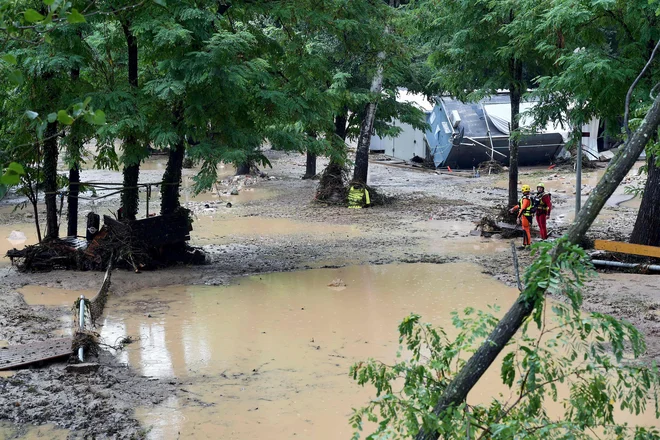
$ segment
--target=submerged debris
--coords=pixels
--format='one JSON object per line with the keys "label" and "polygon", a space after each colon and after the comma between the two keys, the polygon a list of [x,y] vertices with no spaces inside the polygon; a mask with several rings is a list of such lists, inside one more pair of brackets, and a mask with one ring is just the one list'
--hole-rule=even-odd
{"label": "submerged debris", "polygon": [[508,171],[508,167],[503,166],[500,162],[492,160],[494,161],[486,161],[482,162],[478,165],[477,169],[481,175],[485,175],[496,174],[504,173]]}

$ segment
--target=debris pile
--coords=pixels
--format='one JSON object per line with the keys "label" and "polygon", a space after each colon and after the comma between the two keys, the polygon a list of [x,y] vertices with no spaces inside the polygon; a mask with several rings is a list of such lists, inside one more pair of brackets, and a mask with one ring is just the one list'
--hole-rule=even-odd
{"label": "debris pile", "polygon": [[114,261],[117,267],[127,268],[138,272],[143,269],[154,269],[179,263],[190,264],[204,264],[205,257],[201,250],[190,247],[186,242],[190,238],[189,233],[192,229],[188,210],[181,208],[177,213],[165,216],[158,216],[133,221],[121,222],[104,215],[104,226],[88,241],[70,238],[46,241],[36,245],[28,246],[21,250],[11,250],[6,254],[21,272],[42,272],[60,269],[79,270],[105,270],[110,262]]}

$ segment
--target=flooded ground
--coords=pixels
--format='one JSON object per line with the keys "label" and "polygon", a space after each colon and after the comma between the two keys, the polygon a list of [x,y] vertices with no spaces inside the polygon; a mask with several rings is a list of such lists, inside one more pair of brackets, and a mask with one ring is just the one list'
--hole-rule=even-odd
{"label": "flooded ground", "polygon": [[[421,313],[425,321],[444,327],[450,337],[457,333],[450,323],[450,313],[469,307],[482,308],[495,304],[505,310],[517,297],[517,291],[482,274],[479,266],[466,263],[443,264],[408,264],[373,266],[352,266],[340,269],[323,269],[264,275],[241,279],[227,287],[181,286],[144,290],[111,300],[101,333],[108,344],[129,334],[139,339],[125,351],[118,354],[119,360],[132,366],[145,376],[183,381],[183,394],[169,398],[160,405],[137,408],[136,415],[144,426],[150,427],[148,439],[186,438],[220,438],[235,439],[256,438],[287,439],[295,437],[322,439],[350,438],[352,432],[347,422],[353,408],[363,405],[374,395],[372,389],[358,387],[348,376],[349,367],[357,361],[374,358],[390,364],[395,361],[398,344],[397,324],[411,312]],[[511,393],[502,385],[497,368],[491,368],[470,395],[469,402],[485,404],[502,392],[506,397]],[[626,417],[627,421],[652,425],[655,421],[652,416]],[[565,409],[558,403],[547,408],[551,416],[560,418]]]}
{"label": "flooded ground", "polygon": [[23,249],[25,246],[35,244],[38,242],[37,236],[34,224],[24,223],[22,224],[18,224],[0,225],[0,265],[5,264],[10,264],[10,259],[5,256],[8,251],[15,248],[18,249]]}
{"label": "flooded ground", "polygon": [[17,426],[4,422],[0,422],[0,440],[20,439],[23,440],[40,440],[44,439],[53,440],[67,440],[69,433],[69,431],[57,428],[51,425],[35,426],[23,425],[25,426]]}
{"label": "flooded ground", "polygon": [[[510,250],[509,243],[503,240],[498,240],[482,237],[478,234],[472,235],[477,225],[470,222],[460,221],[438,220],[431,219],[421,222],[417,222],[412,225],[419,235],[425,249],[434,254],[447,255],[487,255],[504,251]],[[405,235],[406,230],[398,232]]]}
{"label": "flooded ground", "polygon": [[[226,178],[211,191],[195,196],[184,190],[181,200],[196,216],[191,240],[209,253],[211,264],[201,267],[179,267],[138,274],[116,271],[102,331],[106,343],[113,344],[126,333],[140,339],[115,357],[102,352],[100,373],[85,378],[93,393],[80,397],[78,376],[63,373],[61,364],[14,373],[11,379],[0,379],[0,417],[23,425],[52,423],[89,438],[138,438],[149,428],[151,438],[350,438],[348,419],[352,409],[373,396],[372,390],[358,388],[347,376],[349,365],[370,356],[392,362],[398,345],[396,327],[401,318],[414,310],[436,324],[446,324],[451,310],[497,303],[506,309],[517,293],[495,278],[512,285],[515,281],[508,241],[471,235],[475,220],[496,214],[498,205],[506,203],[506,191],[494,184],[503,175],[470,179],[375,165],[370,166],[370,183],[392,199],[387,205],[361,210],[322,206],[313,201],[317,182],[300,179],[305,167],[305,155],[267,152],[275,168],[266,170],[270,178],[233,179],[231,166],[220,171]],[[98,289],[100,273],[63,271],[26,275],[5,267],[0,270],[0,339],[16,344],[71,334],[72,319],[69,303],[81,289]],[[649,359],[660,359],[659,282],[647,278],[605,279],[588,288],[588,308],[632,320],[649,338]],[[568,216],[574,203],[570,184],[571,172],[536,169],[521,169],[522,177],[534,184],[548,176],[558,201],[556,214]],[[608,217],[591,228],[599,239],[634,224],[634,209],[608,205]],[[496,368],[470,396],[470,402],[486,402],[498,392],[499,372]],[[141,169],[140,182],[158,182],[162,177],[167,157],[151,157]],[[81,204],[81,214],[90,210],[104,214],[118,209],[118,196]],[[31,221],[26,212],[16,214],[0,207],[0,223],[11,231]],[[83,176],[96,181],[120,182],[121,172],[88,169]],[[71,294],[43,294],[38,285],[71,290]],[[149,212],[158,211],[158,190],[154,187]],[[188,189],[196,169],[184,170],[184,184]],[[521,268],[530,263],[530,255],[520,252]],[[226,195],[233,185],[241,186],[238,197]],[[451,261],[458,264],[388,264]],[[27,283],[27,304],[17,291]],[[360,266],[292,272],[309,268],[340,267],[355,264]],[[140,218],[146,213],[142,197]]]}
{"label": "flooded ground", "polygon": [[28,305],[59,306],[72,306],[76,299],[83,295],[87,298],[93,297],[97,292],[90,290],[73,290],[41,286],[39,285],[27,285],[17,289],[22,295]]}
{"label": "flooded ground", "polygon": [[[351,267],[265,275],[238,280],[237,284],[225,287],[185,286],[145,290],[110,300],[101,336],[108,342],[126,335],[138,336],[139,341],[120,354],[120,359],[147,376],[178,378],[186,383],[184,397],[173,397],[162,405],[138,410],[138,416],[146,426],[151,426],[150,439],[173,438],[172,433],[180,433],[182,438],[258,438],[287,439],[296,436],[318,439],[350,438],[351,430],[347,421],[353,407],[366,403],[372,390],[358,388],[348,377],[349,366],[356,361],[371,357],[393,362],[398,345],[397,325],[402,318],[412,312],[421,313],[426,321],[448,326],[451,312],[470,306],[493,304],[508,307],[518,295],[516,291],[480,273],[479,266],[463,263],[442,265],[420,264]],[[343,290],[327,286],[338,279]]]}
{"label": "flooded ground", "polygon": [[348,237],[356,235],[359,231],[357,227],[345,225],[329,225],[321,223],[298,222],[290,219],[254,217],[238,217],[200,214],[193,222],[193,230],[191,234],[192,244],[202,245],[211,243],[220,244],[235,241],[237,237],[266,237],[303,236],[308,238],[331,237]]}

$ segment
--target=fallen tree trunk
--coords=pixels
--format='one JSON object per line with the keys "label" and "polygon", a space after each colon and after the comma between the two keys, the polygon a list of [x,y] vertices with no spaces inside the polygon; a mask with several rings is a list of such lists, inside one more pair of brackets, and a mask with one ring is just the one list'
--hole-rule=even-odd
{"label": "fallen tree trunk", "polygon": [[[540,287],[535,283],[528,283],[524,291],[484,342],[447,387],[442,396],[433,409],[434,415],[439,416],[451,407],[459,405],[464,402],[469,392],[492,364],[510,339],[514,336],[524,322],[532,313],[536,303],[535,299],[545,295],[545,289]],[[638,128],[615,157],[567,232],[568,241],[572,243],[580,243],[602,208],[639,157],[660,123],[660,94]],[[422,428],[414,439],[419,440],[437,440],[440,434],[434,429]],[[555,248],[554,261],[565,249]]]}

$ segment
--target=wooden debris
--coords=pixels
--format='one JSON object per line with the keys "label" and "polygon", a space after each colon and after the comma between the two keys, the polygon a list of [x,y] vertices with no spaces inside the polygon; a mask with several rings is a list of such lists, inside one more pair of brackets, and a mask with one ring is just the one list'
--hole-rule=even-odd
{"label": "wooden debris", "polygon": [[36,363],[69,357],[72,352],[71,350],[72,338],[60,338],[58,339],[53,339],[43,342],[38,342],[20,345],[8,346],[0,349],[0,370],[10,370],[23,368]]}

